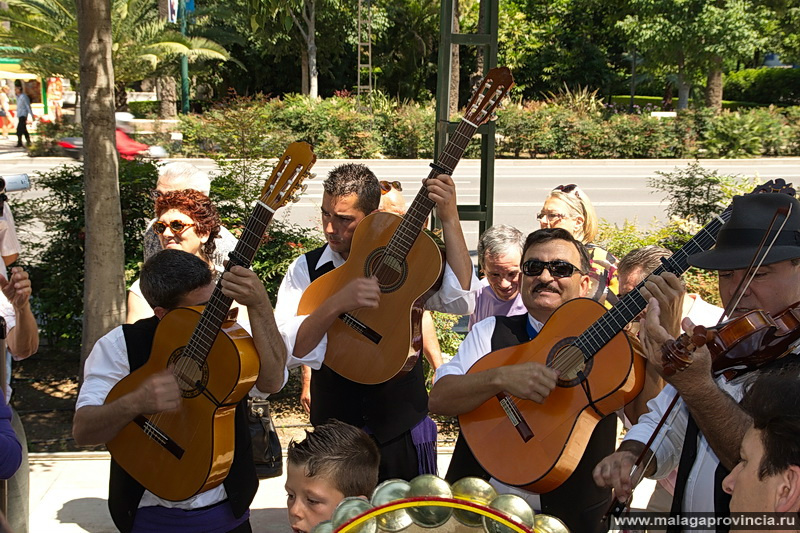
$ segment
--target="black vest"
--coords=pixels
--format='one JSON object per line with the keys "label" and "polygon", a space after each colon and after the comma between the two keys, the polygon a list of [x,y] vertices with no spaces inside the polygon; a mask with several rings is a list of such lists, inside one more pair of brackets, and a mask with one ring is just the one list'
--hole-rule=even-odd
{"label": "black vest", "polygon": [[[540,496],[543,513],[550,514],[564,521],[570,531],[584,533],[600,533],[608,530],[607,524],[601,520],[611,502],[611,489],[601,489],[593,481],[592,470],[604,458],[614,452],[616,441],[617,416],[611,412],[597,424],[581,460],[572,475],[556,489]],[[528,341],[527,324],[528,314],[508,317],[495,317],[496,322],[491,341],[491,349],[494,351]]]}
{"label": "black vest", "polygon": [[[235,444],[234,457],[229,474],[223,482],[234,516],[240,517],[248,510],[258,488],[258,481],[253,461],[252,448],[246,412],[246,398],[237,405],[235,415]],[[126,533],[131,531],[138,506],[145,489],[112,458],[110,468],[108,505],[114,523],[121,532]],[[132,324],[122,325],[131,373],[145,364],[149,357],[155,332],[159,321],[155,316]]]}
{"label": "black vest", "polygon": [[[320,369],[312,371],[311,388],[311,423],[315,426],[334,418],[358,427],[367,426],[379,443],[384,443],[410,430],[428,415],[427,403],[428,399],[423,372],[422,357],[419,357],[414,367],[407,373],[380,384],[368,385],[357,383],[347,379],[323,364]],[[329,262],[317,268],[317,264],[327,245],[305,254],[309,275],[312,282],[322,275],[334,269],[333,264]]]}

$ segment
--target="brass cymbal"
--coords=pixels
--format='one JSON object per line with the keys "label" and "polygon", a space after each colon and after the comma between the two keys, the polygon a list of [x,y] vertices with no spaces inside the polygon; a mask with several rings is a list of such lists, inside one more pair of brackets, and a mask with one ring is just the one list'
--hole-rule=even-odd
{"label": "brass cymbal", "polygon": [[[432,497],[452,498],[452,492],[448,483],[444,480],[431,474],[424,474],[412,479],[410,483],[409,498],[416,497]],[[438,527],[446,523],[452,515],[453,508],[431,505],[426,506],[412,507],[408,509],[408,513],[414,523],[421,527],[428,528]]]}
{"label": "brass cymbal", "polygon": [[[477,477],[465,477],[455,482],[452,486],[453,497],[459,499],[482,505],[488,505],[497,495],[496,490],[486,481]],[[452,514],[458,521],[467,526],[472,527],[479,527],[482,523],[482,516],[476,512],[455,509]]]}
{"label": "brass cymbal", "polygon": [[[507,516],[510,520],[524,525],[529,528],[533,528],[534,522],[534,512],[525,500],[518,496],[511,494],[501,494],[492,500],[488,506]],[[485,516],[482,518],[485,531],[488,533],[514,533],[512,529],[491,518]]]}
{"label": "brass cymbal", "polygon": [[[406,498],[410,490],[410,485],[407,481],[399,479],[391,479],[383,482],[377,486],[372,495],[371,504],[376,507]],[[385,512],[376,517],[377,525],[381,530],[391,533],[395,533],[404,530],[412,524],[412,520],[407,511],[403,509],[394,511]]]}
{"label": "brass cymbal", "polygon": [[534,521],[534,527],[535,533],[571,533],[567,527],[561,520],[554,516],[540,513],[535,516]]}
{"label": "brass cymbal", "polygon": [[[372,505],[365,499],[358,497],[345,497],[339,504],[334,511],[331,521],[334,530],[348,522],[353,518],[371,509]],[[374,518],[371,518],[351,531],[354,533],[376,533],[376,522]]]}

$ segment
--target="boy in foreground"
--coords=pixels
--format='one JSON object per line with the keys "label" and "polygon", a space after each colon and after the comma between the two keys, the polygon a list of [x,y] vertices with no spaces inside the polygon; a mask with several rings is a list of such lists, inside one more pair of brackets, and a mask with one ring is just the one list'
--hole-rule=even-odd
{"label": "boy in foreground", "polygon": [[289,523],[295,533],[308,533],[320,522],[331,519],[334,509],[346,497],[354,496],[369,497],[377,485],[380,457],[378,449],[371,437],[362,430],[342,422],[334,420],[329,423],[316,426],[313,431],[306,431],[306,439],[300,442],[291,441],[288,448],[286,491]]}

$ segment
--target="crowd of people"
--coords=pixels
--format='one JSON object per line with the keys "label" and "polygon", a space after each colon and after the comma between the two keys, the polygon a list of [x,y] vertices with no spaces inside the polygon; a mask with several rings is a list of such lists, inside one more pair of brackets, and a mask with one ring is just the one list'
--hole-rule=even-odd
{"label": "crowd of people", "polygon": [[[619,260],[596,243],[598,218],[586,191],[573,184],[555,186],[544,200],[535,231],[497,224],[479,236],[476,274],[459,220],[454,180],[444,173],[424,180],[422,188],[440,220],[444,251],[441,280],[426,296],[419,320],[420,349],[436,375],[428,393],[422,357],[389,381],[368,385],[348,378],[327,366],[325,357],[331,326],[360,308],[379,312],[386,284],[374,271],[347,281],[310,312],[298,313],[305,290],[323,276],[344,264],[358,245],[355,230],[372,212],[406,213],[400,182],[381,181],[363,164],[347,163],[334,168],[325,180],[320,212],[326,244],[297,258],[288,268],[273,307],[259,278],[249,268],[225,263],[237,240],[222,224],[209,194],[210,177],[184,162],[162,165],[154,196],[154,218],[146,230],[143,268],[129,292],[127,321],[98,340],[87,359],[72,430],[78,445],[110,443],[128,426],[181,408],[187,386],[170,366],[148,375],[127,393],[108,402],[109,391],[149,361],[159,326],[172,309],[206,304],[218,289],[239,308],[238,322],[251,336],[259,367],[248,396],[263,398],[282,389],[292,368],[303,367],[301,400],[313,427],[303,440],[289,444],[286,482],[288,521],[295,533],[310,533],[346,497],[367,497],[380,482],[437,473],[436,452],[437,426],[429,415],[468,415],[491,399],[506,397],[555,409],[550,399],[562,388],[579,386],[596,420],[583,434],[579,457],[557,488],[538,493],[529,486],[509,485],[484,466],[463,434],[459,434],[446,479],[452,483],[468,475],[484,478],[499,492],[522,496],[534,510],[556,516],[573,532],[604,532],[610,527],[606,511],[614,501],[626,502],[643,475],[659,480],[646,509],[667,514],[796,513],[800,510],[799,363],[790,345],[780,356],[760,356],[761,345],[749,348],[755,363],[732,363],[721,370],[701,342],[684,349],[692,362],[677,372],[663,356],[665,346],[674,348],[681,333],[760,310],[775,316],[800,300],[800,202],[786,194],[761,194],[734,198],[731,214],[712,249],[690,251],[689,264],[718,274],[720,299],[726,311],[688,293],[679,276],[658,268],[672,257],[671,251],[653,245],[635,250]],[[569,377],[555,364],[526,360],[486,367],[475,365],[493,352],[526,344],[546,330],[563,304],[584,297],[610,308],[635,290],[648,305],[625,329],[636,360],[638,392],[616,411],[602,412],[593,401],[587,375],[602,371],[602,361],[593,361]],[[229,430],[235,435],[231,465],[222,482],[179,501],[156,496],[112,458],[108,501],[112,518],[119,531],[250,531],[249,508],[258,486],[243,397]],[[0,310],[8,324],[8,353],[17,360],[35,353],[38,341],[27,274],[16,266],[0,278]],[[25,531],[27,476],[24,435],[16,414],[0,408],[0,477],[20,476],[21,498],[10,501],[8,516],[13,531]],[[468,333],[451,360],[443,362],[429,311],[468,316]],[[759,246],[775,213],[788,213],[765,252]],[[3,271],[19,254],[19,247],[0,238]],[[392,321],[406,320],[407,311],[392,309]],[[676,398],[674,413],[658,424]],[[628,428],[619,445],[619,425]]]}

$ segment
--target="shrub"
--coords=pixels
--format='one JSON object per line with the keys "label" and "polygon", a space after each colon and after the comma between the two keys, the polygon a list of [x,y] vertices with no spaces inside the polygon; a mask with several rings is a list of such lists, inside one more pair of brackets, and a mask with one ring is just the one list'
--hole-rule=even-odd
{"label": "shrub", "polygon": [[[84,215],[84,188],[83,165],[75,164],[62,166],[38,176],[37,185],[49,190],[50,194],[45,198],[15,203],[15,211],[24,214],[36,213],[49,233],[48,240],[40,243],[25,243],[36,259],[26,266],[30,273],[33,286],[32,305],[39,319],[42,334],[53,345],[75,348],[80,346],[82,330],[85,220]],[[156,183],[157,169],[151,162],[121,160],[119,177],[123,227],[126,277],[128,282],[137,277],[142,256],[141,245],[143,231],[149,218],[152,202],[148,195]]]}
{"label": "shrub", "polygon": [[34,137],[32,144],[29,150],[29,155],[34,157],[39,156],[63,156],[63,151],[57,144],[58,140],[65,137],[80,137],[82,134],[81,126],[63,121],[51,121],[40,120],[37,129],[37,136]]}
{"label": "shrub", "polygon": [[129,101],[127,104],[129,111],[137,118],[154,118],[158,116],[160,109],[160,101]]}
{"label": "shrub", "polygon": [[726,98],[767,104],[800,105],[800,69],[784,68],[769,68],[765,67],[757,69],[745,69],[729,73],[725,78],[723,90]]}
{"label": "shrub", "polygon": [[721,211],[728,205],[730,199],[724,187],[731,188],[739,177],[735,176],[722,176],[715,170],[709,170],[702,167],[696,160],[683,169],[677,168],[672,172],[655,171],[659,178],[651,178],[648,182],[649,186],[659,191],[666,193],[669,201],[667,212],[670,216],[702,224]]}

